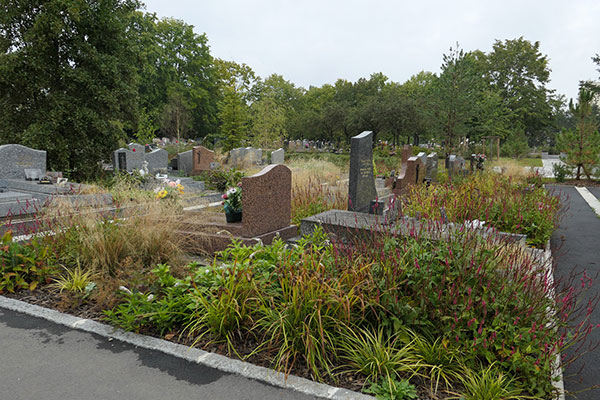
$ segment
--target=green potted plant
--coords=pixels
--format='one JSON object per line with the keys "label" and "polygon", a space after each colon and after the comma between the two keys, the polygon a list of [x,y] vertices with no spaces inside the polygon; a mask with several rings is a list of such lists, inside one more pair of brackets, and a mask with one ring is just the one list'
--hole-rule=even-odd
{"label": "green potted plant", "polygon": [[222,204],[223,204],[227,222],[229,223],[234,222],[240,222],[242,219],[242,192],[241,183],[237,183],[239,184],[235,187],[228,189],[226,193],[222,195],[223,200]]}

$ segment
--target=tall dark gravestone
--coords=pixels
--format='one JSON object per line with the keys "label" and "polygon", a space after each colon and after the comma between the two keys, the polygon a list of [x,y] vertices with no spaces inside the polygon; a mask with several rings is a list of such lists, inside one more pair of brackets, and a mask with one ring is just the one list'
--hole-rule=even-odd
{"label": "tall dark gravestone", "polygon": [[370,131],[365,131],[351,139],[350,170],[349,175],[349,195],[348,210],[352,211],[368,213],[371,201],[377,198],[373,167],[373,156],[372,152],[373,138],[373,133]]}

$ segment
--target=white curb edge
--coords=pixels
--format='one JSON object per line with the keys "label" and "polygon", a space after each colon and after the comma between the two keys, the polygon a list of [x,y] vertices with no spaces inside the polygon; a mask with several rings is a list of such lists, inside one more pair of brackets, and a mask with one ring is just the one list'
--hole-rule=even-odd
{"label": "white curb edge", "polygon": [[55,310],[0,296],[0,307],[13,311],[44,319],[70,328],[95,334],[107,338],[115,339],[139,347],[160,352],[225,372],[239,375],[243,377],[263,382],[276,387],[292,390],[321,398],[337,400],[365,400],[374,398],[364,394],[311,381],[307,379],[291,375],[286,378],[284,374],[273,370],[246,362],[229,358],[218,354],[212,353],[152,337],[124,331],[89,319],[85,319],[66,314]]}

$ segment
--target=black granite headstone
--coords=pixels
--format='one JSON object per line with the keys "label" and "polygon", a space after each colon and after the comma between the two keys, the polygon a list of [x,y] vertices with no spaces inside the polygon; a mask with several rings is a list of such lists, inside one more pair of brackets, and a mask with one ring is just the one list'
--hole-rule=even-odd
{"label": "black granite headstone", "polygon": [[373,157],[372,153],[373,135],[372,131],[365,131],[351,139],[350,170],[349,175],[349,194],[348,211],[369,212],[371,201],[377,197],[373,167]]}

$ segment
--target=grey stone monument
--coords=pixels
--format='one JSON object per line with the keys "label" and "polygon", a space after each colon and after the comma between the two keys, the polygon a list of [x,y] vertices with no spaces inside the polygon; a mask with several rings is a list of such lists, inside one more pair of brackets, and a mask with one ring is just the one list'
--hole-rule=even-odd
{"label": "grey stone monument", "polygon": [[271,164],[283,164],[285,159],[285,152],[283,148],[279,148],[281,149],[276,150],[271,153]]}
{"label": "grey stone monument", "polygon": [[145,154],[144,157],[148,164],[148,168],[149,172],[153,174],[160,171],[166,171],[168,166],[168,152],[163,149],[157,149]]}
{"label": "grey stone monument", "polygon": [[348,210],[352,211],[368,213],[370,207],[371,201],[377,198],[377,194],[373,168],[373,156],[372,152],[373,134],[371,131],[365,131],[360,134],[351,138],[350,168],[349,177],[349,195]]}
{"label": "grey stone monument", "polygon": [[425,179],[430,180],[428,181],[433,182],[437,181],[438,167],[438,157],[437,153],[433,152],[427,156],[426,161],[426,166]]}
{"label": "grey stone monument", "polygon": [[0,178],[11,179],[26,179],[25,169],[40,169],[43,175],[46,171],[46,151],[32,149],[18,144],[8,144],[4,145],[0,145]]}
{"label": "grey stone monument", "polygon": [[178,171],[182,172],[186,174],[190,174],[192,172],[193,168],[193,154],[192,150],[188,150],[177,155],[177,159]]}

